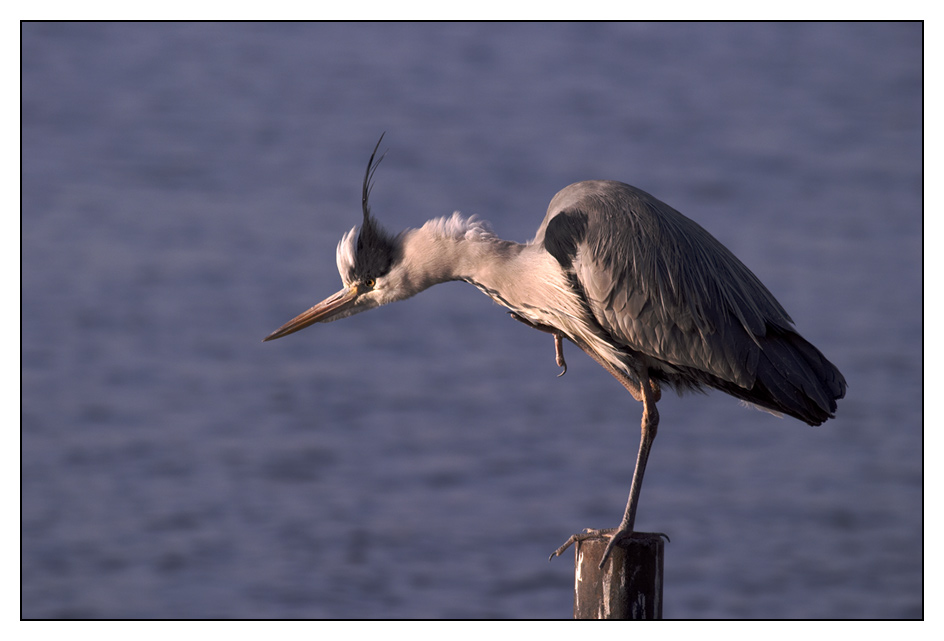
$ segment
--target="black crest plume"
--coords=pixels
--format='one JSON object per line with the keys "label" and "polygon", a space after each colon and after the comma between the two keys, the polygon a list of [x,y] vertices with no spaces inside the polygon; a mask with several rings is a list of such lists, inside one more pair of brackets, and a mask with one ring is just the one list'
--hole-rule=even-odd
{"label": "black crest plume", "polygon": [[373,177],[385,153],[377,159],[376,155],[385,134],[382,134],[375,147],[370,157],[364,179],[362,193],[363,223],[359,232],[356,247],[354,269],[355,276],[360,280],[374,279],[387,273],[391,266],[394,258],[395,246],[389,234],[383,230],[371,214],[368,200],[372,186]]}

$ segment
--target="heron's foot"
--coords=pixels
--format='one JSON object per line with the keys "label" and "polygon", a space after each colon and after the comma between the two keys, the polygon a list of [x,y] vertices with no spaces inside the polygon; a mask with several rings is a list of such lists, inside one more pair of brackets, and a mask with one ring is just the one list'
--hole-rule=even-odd
{"label": "heron's foot", "polygon": [[560,556],[564,552],[574,543],[596,538],[604,538],[615,532],[617,528],[596,529],[587,528],[583,532],[571,535],[567,541],[550,555],[549,561],[556,557]]}
{"label": "heron's foot", "polygon": [[[561,555],[565,551],[574,543],[591,539],[606,538],[610,539],[598,566],[602,569],[613,548],[634,537],[645,538],[652,536],[652,534],[636,533],[630,530],[621,530],[617,528],[593,529],[588,528],[581,533],[572,535],[567,541],[550,555],[549,560]],[[670,540],[668,535],[663,533],[655,533],[659,536],[663,537],[668,541]]]}
{"label": "heron's foot", "polygon": [[622,542],[631,539],[633,534],[632,530],[626,529],[616,529],[613,533],[606,548],[605,549],[598,568],[602,569],[614,547]]}
{"label": "heron's foot", "polygon": [[543,332],[553,334],[555,343],[555,359],[558,366],[563,368],[559,375],[558,377],[563,376],[567,370],[567,366],[563,356],[562,340],[565,336],[555,328],[548,326],[536,324],[514,312],[508,312],[511,317],[520,322],[532,328]]}
{"label": "heron's foot", "polygon": [[555,354],[556,364],[560,367],[562,367],[562,371],[558,375],[559,378],[567,372],[567,366],[563,354],[563,346],[562,341],[563,335],[555,331],[554,335],[555,345]]}

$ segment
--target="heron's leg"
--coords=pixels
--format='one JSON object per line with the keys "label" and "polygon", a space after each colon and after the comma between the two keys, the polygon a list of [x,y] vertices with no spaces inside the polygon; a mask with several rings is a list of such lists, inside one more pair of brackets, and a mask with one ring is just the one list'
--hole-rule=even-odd
{"label": "heron's leg", "polygon": [[622,521],[611,537],[600,563],[601,568],[607,559],[614,546],[623,540],[631,537],[633,530],[641,487],[650,450],[658,429],[659,421],[659,415],[656,405],[656,398],[647,375],[643,375],[640,387],[643,392],[643,414],[641,424],[641,438],[630,493]]}
{"label": "heron's leg", "polygon": [[[640,377],[640,385],[636,389],[642,397],[643,413],[641,424],[641,438],[630,493],[622,521],[619,527],[599,530],[589,529],[582,533],[573,535],[549,557],[559,556],[574,542],[607,535],[611,537],[600,563],[601,569],[615,545],[632,536],[635,518],[642,482],[652,443],[658,430],[659,418],[656,402],[661,396],[661,391],[657,383],[648,377],[648,373],[644,372]],[[620,379],[629,390],[634,391]]]}
{"label": "heron's leg", "polygon": [[567,370],[567,366],[563,354],[562,340],[565,335],[553,327],[536,324],[514,312],[509,312],[509,315],[516,320],[523,323],[532,328],[543,332],[553,334],[555,343],[555,359],[558,366],[563,368],[559,375],[558,377],[563,376]]}

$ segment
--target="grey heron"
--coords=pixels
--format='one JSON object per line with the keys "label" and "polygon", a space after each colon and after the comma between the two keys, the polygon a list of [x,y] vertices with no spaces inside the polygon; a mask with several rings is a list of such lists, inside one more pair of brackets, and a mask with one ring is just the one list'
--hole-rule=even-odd
{"label": "grey heron", "polygon": [[368,203],[382,135],[370,156],[362,187],[362,224],[345,233],[337,247],[336,257],[343,289],[274,330],[264,341],[284,337],[315,323],[332,321],[413,296],[437,283],[465,280],[511,311],[513,317],[554,337],[556,362],[566,370],[561,340],[572,341],[618,380],[642,406],[641,436],[629,497],[619,527],[576,534],[552,555],[559,555],[572,541],[599,534],[610,535],[601,568],[615,545],[632,535],[642,480],[660,419],[656,405],[665,384],[679,392],[714,388],[774,414],[785,414],[815,426],[832,417],[847,387],[843,375],[822,353],[798,334],[789,315],[756,276],[726,248],[699,225],[648,193],[619,181],[597,180],[574,183],[555,195],[533,240],[523,244],[499,239],[483,221],[457,213],[393,235],[384,231],[372,214]]}

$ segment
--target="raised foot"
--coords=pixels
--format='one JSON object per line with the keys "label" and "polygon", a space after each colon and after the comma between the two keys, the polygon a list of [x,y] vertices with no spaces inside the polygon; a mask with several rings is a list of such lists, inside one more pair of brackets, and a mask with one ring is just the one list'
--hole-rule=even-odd
{"label": "raised foot", "polygon": [[536,324],[514,312],[508,312],[511,317],[518,321],[523,323],[528,326],[543,332],[552,334],[554,338],[555,350],[555,358],[557,365],[563,369],[558,375],[559,378],[567,372],[567,366],[563,354],[562,340],[564,336],[560,331],[553,327]]}
{"label": "raised foot", "polygon": [[555,342],[555,356],[557,365],[563,369],[557,376],[560,377],[567,373],[567,365],[563,355],[562,341],[563,335],[558,332],[554,332],[553,334]]}

